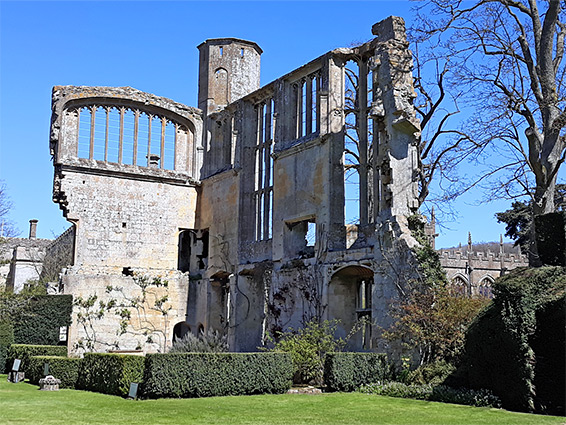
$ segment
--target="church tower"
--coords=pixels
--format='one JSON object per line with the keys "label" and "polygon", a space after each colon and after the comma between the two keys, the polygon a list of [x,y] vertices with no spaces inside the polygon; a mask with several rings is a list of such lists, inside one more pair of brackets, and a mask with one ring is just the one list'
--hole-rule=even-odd
{"label": "church tower", "polygon": [[263,50],[254,42],[233,38],[208,39],[197,47],[200,51],[199,66],[199,82],[198,107],[208,115],[260,88],[260,56]]}

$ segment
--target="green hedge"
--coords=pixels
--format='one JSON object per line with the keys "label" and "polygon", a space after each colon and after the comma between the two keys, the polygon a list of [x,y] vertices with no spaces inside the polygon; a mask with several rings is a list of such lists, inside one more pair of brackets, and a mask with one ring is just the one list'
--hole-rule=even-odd
{"label": "green hedge", "polygon": [[[467,331],[465,346],[465,355],[459,368],[444,383],[454,387],[466,387],[474,389],[486,388],[501,398],[503,407],[510,410],[533,411],[563,415],[565,397],[563,379],[565,356],[562,342],[556,343],[563,348],[554,350],[553,338],[564,340],[564,289],[566,285],[566,268],[561,267],[517,268],[493,283],[494,302],[478,315]],[[538,373],[552,374],[560,379],[552,381],[536,378]],[[557,405],[554,400],[560,400]],[[552,399],[547,398],[552,394]]]}
{"label": "green hedge", "polygon": [[77,389],[81,389],[101,393],[122,396],[127,396],[129,392],[130,382],[141,383],[144,371],[144,357],[133,355],[98,353],[86,353],[81,363],[77,384]]}
{"label": "green hedge", "polygon": [[293,370],[291,357],[288,353],[271,352],[267,353],[190,353],[150,354],[146,356],[145,374],[142,392],[145,397],[153,398],[168,397],[198,397],[274,393],[284,393],[291,387]]}
{"label": "green hedge", "polygon": [[44,356],[33,356],[29,358],[26,377],[32,383],[38,385],[40,379],[44,378],[44,364],[49,363],[49,375],[61,380],[60,388],[75,388],[77,382],[81,360],[80,358],[72,357]]}
{"label": "green hedge", "polygon": [[8,350],[10,346],[14,341],[13,328],[12,323],[8,321],[0,321],[0,373],[7,373],[7,362]]}
{"label": "green hedge", "polygon": [[366,394],[371,394],[395,397],[416,399],[474,406],[479,407],[493,407],[497,408],[501,407],[501,400],[490,391],[484,389],[476,390],[472,390],[464,388],[453,388],[442,385],[435,386],[431,385],[409,385],[398,382],[387,382],[364,385],[360,387],[359,391]]}
{"label": "green hedge", "polygon": [[366,353],[339,352],[335,353],[327,353],[325,358],[324,377],[324,381],[329,391],[353,391],[362,384],[380,382],[392,378],[392,368],[387,359],[386,354],[374,353]]}
{"label": "green hedge", "polygon": [[59,329],[63,326],[70,326],[73,300],[71,295],[41,295],[32,297],[24,309],[20,310],[13,319],[14,333],[14,341],[18,344],[49,345],[59,345]]}
{"label": "green hedge", "polygon": [[29,363],[29,359],[33,356],[45,355],[54,356],[59,356],[63,357],[67,356],[67,346],[40,345],[12,344],[8,350],[7,369],[11,369],[14,359],[21,359],[20,371],[27,372],[27,368]]}

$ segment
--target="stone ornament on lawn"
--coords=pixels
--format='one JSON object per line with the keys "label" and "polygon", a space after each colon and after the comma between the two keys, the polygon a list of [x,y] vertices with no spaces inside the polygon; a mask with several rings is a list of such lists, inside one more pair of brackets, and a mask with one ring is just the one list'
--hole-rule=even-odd
{"label": "stone ornament on lawn", "polygon": [[40,388],[40,390],[49,391],[58,391],[59,389],[59,385],[62,381],[58,379],[51,375],[46,376],[46,377],[39,380]]}

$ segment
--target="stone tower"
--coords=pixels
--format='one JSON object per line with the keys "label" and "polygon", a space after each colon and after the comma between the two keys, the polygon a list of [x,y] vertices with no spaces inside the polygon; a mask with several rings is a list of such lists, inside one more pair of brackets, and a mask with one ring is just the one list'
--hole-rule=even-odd
{"label": "stone tower", "polygon": [[199,68],[199,84],[198,105],[199,109],[203,110],[207,115],[214,112],[256,90],[260,88],[260,56],[263,50],[254,42],[233,38],[208,39],[197,47],[200,51]]}

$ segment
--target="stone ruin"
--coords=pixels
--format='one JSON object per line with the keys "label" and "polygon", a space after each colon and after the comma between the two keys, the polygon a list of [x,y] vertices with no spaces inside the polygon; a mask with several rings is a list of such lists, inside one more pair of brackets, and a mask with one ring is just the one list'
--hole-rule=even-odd
{"label": "stone ruin", "polygon": [[88,312],[76,307],[69,336],[71,349],[80,352],[88,339],[90,350],[165,351],[174,339],[213,330],[226,335],[233,351],[253,351],[266,343],[267,335],[317,319],[339,319],[338,336],[345,337],[361,319],[364,323],[346,347],[352,350],[392,350],[380,337],[380,330],[389,325],[391,304],[405,290],[404,282],[416,273],[411,249],[416,243],[408,230],[407,216],[417,213],[417,143],[421,132],[413,105],[412,61],[402,18],[392,16],[372,26],[373,40],[356,47],[335,49],[260,88],[260,47],[254,42],[233,38],[210,39],[200,44],[198,109],[131,88],[57,86],[53,88],[50,146],[55,170],[53,198],[73,227],[72,259],[62,276],[62,291],[79,299],[107,303],[111,292],[118,290],[124,299],[139,300],[140,286],[135,276],[158,277],[169,284],[155,289],[155,300],[166,294],[161,311],[152,307],[131,316],[127,333],[119,333],[121,316],[108,312],[87,322]]}

